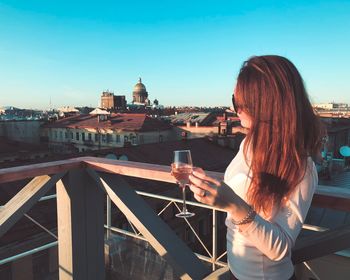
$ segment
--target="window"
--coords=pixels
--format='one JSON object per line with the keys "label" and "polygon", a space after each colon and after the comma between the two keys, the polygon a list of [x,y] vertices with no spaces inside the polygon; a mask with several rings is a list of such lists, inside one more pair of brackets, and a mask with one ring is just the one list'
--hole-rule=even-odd
{"label": "window", "polygon": [[63,132],[61,131],[59,131],[59,137],[62,141],[63,137]]}
{"label": "window", "polygon": [[81,133],[82,137],[82,141],[85,141],[85,133],[83,132]]}
{"label": "window", "polygon": [[96,133],[94,137],[95,138],[95,142],[98,142],[99,140],[99,134]]}
{"label": "window", "polygon": [[79,132],[76,132],[76,140],[79,141]]}
{"label": "window", "polygon": [[57,139],[58,137],[57,131],[55,129],[54,134],[54,138]]}
{"label": "window", "polygon": [[124,138],[124,142],[128,142],[128,136],[125,135]]}
{"label": "window", "polygon": [[159,143],[163,142],[163,135],[159,135]]}
{"label": "window", "polygon": [[112,135],[111,134],[107,134],[106,137],[107,144],[108,142],[109,144],[112,140]]}
{"label": "window", "polygon": [[88,140],[91,141],[92,140],[92,136],[91,133],[88,133]]}
{"label": "window", "polygon": [[137,145],[137,138],[134,134],[131,138],[131,142],[133,145]]}
{"label": "window", "polygon": [[143,135],[139,135],[139,143],[142,144],[144,143],[144,136]]}
{"label": "window", "polygon": [[105,143],[107,139],[106,134],[102,134],[102,142],[104,142]]}
{"label": "window", "polygon": [[116,142],[119,143],[120,143],[120,135],[117,134],[116,137]]}
{"label": "window", "polygon": [[68,132],[65,132],[65,139],[68,139]]}

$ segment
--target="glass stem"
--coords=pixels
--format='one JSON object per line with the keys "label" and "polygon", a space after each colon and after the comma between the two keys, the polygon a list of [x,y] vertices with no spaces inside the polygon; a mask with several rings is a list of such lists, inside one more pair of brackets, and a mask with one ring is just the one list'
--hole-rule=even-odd
{"label": "glass stem", "polygon": [[187,212],[186,201],[186,185],[180,185],[182,189],[183,199],[183,213],[186,213]]}

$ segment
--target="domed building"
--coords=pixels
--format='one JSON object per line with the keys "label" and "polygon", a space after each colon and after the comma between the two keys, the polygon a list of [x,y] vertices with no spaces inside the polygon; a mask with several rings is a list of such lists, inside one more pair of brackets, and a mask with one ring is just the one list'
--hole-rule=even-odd
{"label": "domed building", "polygon": [[150,102],[148,98],[148,93],[145,86],[142,82],[141,78],[139,78],[139,82],[134,86],[133,95],[133,104],[148,105],[150,104]]}

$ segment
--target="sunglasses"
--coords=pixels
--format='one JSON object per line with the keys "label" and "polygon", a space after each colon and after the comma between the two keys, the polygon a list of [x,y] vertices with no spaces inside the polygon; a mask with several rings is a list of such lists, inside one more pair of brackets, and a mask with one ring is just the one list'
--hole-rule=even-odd
{"label": "sunglasses", "polygon": [[234,94],[232,94],[232,102],[233,108],[236,113],[238,113],[238,110],[239,108],[236,103],[235,100]]}

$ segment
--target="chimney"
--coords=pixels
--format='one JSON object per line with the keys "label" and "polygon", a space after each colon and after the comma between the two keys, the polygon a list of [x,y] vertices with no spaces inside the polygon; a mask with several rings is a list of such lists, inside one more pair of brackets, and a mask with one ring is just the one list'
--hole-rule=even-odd
{"label": "chimney", "polygon": [[108,120],[108,115],[107,115],[102,114],[98,115],[98,122],[102,122]]}

